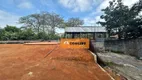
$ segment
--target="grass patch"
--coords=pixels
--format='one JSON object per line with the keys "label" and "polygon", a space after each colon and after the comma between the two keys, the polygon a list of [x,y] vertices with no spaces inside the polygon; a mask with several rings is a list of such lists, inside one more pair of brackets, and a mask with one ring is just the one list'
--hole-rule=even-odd
{"label": "grass patch", "polygon": [[116,53],[120,54],[124,54],[124,52],[120,51],[116,51],[112,50],[110,51]]}
{"label": "grass patch", "polygon": [[123,54],[125,53],[121,51],[109,50],[108,49],[104,51],[109,51],[114,53]]}
{"label": "grass patch", "polygon": [[123,65],[118,64],[111,62],[104,62],[105,65],[110,67],[115,66],[121,66],[122,68]]}

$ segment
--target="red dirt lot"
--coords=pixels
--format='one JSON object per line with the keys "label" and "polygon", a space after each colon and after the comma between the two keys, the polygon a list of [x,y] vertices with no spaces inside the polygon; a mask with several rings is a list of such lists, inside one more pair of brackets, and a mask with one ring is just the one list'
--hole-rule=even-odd
{"label": "red dirt lot", "polygon": [[[34,45],[14,44],[0,44],[0,80],[112,80],[112,78],[104,71],[92,60],[94,60],[92,54],[91,55],[87,49],[63,49],[58,46],[60,45]],[[50,51],[54,49],[54,51],[52,52]],[[48,53],[51,52],[50,54]],[[49,54],[48,56],[46,55]]]}

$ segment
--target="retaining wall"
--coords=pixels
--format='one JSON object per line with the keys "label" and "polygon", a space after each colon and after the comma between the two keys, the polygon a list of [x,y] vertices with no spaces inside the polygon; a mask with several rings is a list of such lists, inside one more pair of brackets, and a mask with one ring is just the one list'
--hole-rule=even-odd
{"label": "retaining wall", "polygon": [[115,51],[116,52],[120,52],[126,54],[132,55],[140,58],[141,56],[142,58],[142,38],[138,38],[140,39],[125,40],[106,40],[104,43],[105,49],[108,50]]}

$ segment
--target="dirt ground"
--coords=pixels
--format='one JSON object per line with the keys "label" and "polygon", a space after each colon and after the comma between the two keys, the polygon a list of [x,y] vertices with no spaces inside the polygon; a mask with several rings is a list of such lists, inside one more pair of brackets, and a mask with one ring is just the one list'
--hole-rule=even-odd
{"label": "dirt ground", "polygon": [[[63,49],[58,46],[60,45],[34,45],[16,44],[0,44],[0,80],[112,80],[112,78],[95,63],[93,57],[89,52],[87,49]],[[52,52],[50,51],[54,49],[54,51]],[[51,52],[50,54],[48,53]],[[49,54],[48,56],[46,55]]]}

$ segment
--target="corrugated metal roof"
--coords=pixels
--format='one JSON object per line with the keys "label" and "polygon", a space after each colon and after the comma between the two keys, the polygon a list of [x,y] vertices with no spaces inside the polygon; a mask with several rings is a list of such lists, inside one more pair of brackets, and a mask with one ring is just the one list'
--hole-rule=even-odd
{"label": "corrugated metal roof", "polygon": [[101,26],[97,27],[67,27],[65,28],[65,32],[106,32],[106,31],[105,27],[99,27]]}

